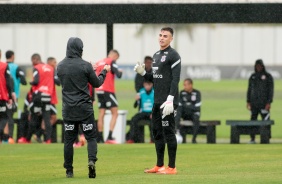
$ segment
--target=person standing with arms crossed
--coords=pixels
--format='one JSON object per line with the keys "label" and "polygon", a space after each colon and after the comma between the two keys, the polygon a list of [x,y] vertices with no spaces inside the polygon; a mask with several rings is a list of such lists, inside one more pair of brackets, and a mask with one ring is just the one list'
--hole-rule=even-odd
{"label": "person standing with arms crossed", "polygon": [[79,126],[82,130],[88,143],[87,145],[88,155],[88,166],[89,172],[88,174],[89,178],[95,178],[96,176],[95,162],[97,161],[97,157],[96,126],[94,116],[92,101],[89,93],[88,84],[89,83],[94,87],[98,87],[102,85],[105,79],[107,73],[110,69],[110,65],[105,65],[98,77],[96,75],[90,63],[82,59],[83,43],[81,39],[76,37],[72,37],[68,39],[66,57],[58,64],[57,71],[62,87],[62,97],[63,105],[62,114],[65,128],[64,151],[64,167],[66,170],[66,178],[73,178],[73,157],[74,151],[73,144],[77,138]]}
{"label": "person standing with arms crossed", "polygon": [[[263,60],[259,59],[255,61],[254,72],[251,76],[250,76],[248,84],[247,95],[247,109],[250,110],[251,114],[251,120],[257,120],[260,113],[262,120],[270,120],[270,112],[271,104],[273,100],[274,90],[274,83],[272,75],[266,71],[265,64],[264,66]],[[249,143],[251,144],[255,144],[255,134],[251,132],[251,139]],[[271,138],[271,135],[269,135],[269,138]]]}
{"label": "person standing with arms crossed", "polygon": [[[174,109],[175,111],[179,102],[178,88],[178,84],[180,79],[181,65],[181,59],[179,55],[170,45],[173,39],[173,29],[169,27],[165,27],[160,30],[159,36],[159,40],[160,50],[155,53],[153,57],[153,73],[150,74],[145,71],[145,66],[139,63],[135,66],[134,70],[141,75],[145,77],[145,79],[153,81],[155,93],[154,94],[154,104],[152,112],[152,128],[153,134],[155,141],[155,147],[157,155],[157,163],[153,168],[144,170],[145,173],[172,174],[176,174],[177,172],[175,164],[177,148],[177,143],[175,133],[175,128]],[[167,169],[164,164],[164,155],[166,143],[167,143],[169,161]]]}
{"label": "person standing with arms crossed", "polygon": [[122,75],[122,71],[119,69],[117,63],[116,65],[116,61],[119,57],[119,54],[117,50],[112,50],[108,53],[108,57],[97,62],[95,68],[96,66],[96,74],[100,73],[102,69],[103,69],[105,65],[110,65],[111,67],[111,72],[108,72],[104,84],[97,88],[96,91],[98,99],[99,114],[98,121],[98,135],[97,142],[100,143],[104,143],[103,132],[104,118],[106,109],[110,109],[112,117],[111,118],[109,132],[106,142],[106,143],[111,144],[115,144],[116,142],[112,135],[116,122],[118,115],[118,103],[115,94],[115,76],[119,77],[120,79]]}

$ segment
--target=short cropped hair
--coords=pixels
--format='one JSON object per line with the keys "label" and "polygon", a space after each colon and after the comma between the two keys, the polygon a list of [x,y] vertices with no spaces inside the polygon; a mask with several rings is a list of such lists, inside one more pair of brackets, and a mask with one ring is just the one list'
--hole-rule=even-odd
{"label": "short cropped hair", "polygon": [[36,53],[32,55],[31,58],[32,59],[36,58],[40,60],[41,62],[41,56],[37,53]]}
{"label": "short cropped hair", "polygon": [[6,53],[6,59],[10,59],[14,54],[14,52],[10,50],[9,49]]}
{"label": "short cropped hair", "polygon": [[47,59],[47,63],[48,62],[55,59],[54,57],[48,57]]}
{"label": "short cropped hair", "polygon": [[153,82],[149,80],[145,79],[144,79],[143,83],[145,83],[152,84]]}
{"label": "short cropped hair", "polygon": [[153,61],[153,58],[150,56],[145,56],[144,61],[149,60]]}
{"label": "short cropped hair", "polygon": [[187,81],[191,84],[193,84],[193,80],[191,78],[188,78],[184,79],[184,82]]}
{"label": "short cropped hair", "polygon": [[174,32],[173,29],[174,28],[168,27],[164,27],[160,30],[162,31],[166,31],[170,32],[173,37]]}
{"label": "short cropped hair", "polygon": [[113,49],[109,51],[109,54],[114,53],[118,55],[119,56],[120,56],[118,51],[114,49]]}

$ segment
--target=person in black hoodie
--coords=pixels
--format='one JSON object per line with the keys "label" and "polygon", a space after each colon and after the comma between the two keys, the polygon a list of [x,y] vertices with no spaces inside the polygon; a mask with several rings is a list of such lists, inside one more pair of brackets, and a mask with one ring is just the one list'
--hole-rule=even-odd
{"label": "person in black hoodie", "polygon": [[92,66],[89,62],[82,60],[83,44],[82,39],[75,37],[70,37],[67,44],[66,58],[59,63],[57,69],[58,76],[61,82],[62,88],[62,99],[63,103],[62,114],[64,122],[65,133],[64,144],[64,167],[66,170],[66,177],[71,178],[73,177],[73,144],[75,141],[78,134],[79,125],[82,130],[88,143],[88,158],[89,178],[95,178],[96,176],[95,163],[97,159],[96,125],[94,122],[94,115],[92,101],[89,93],[88,84],[89,83],[94,87],[98,87],[102,85],[106,77],[106,73],[110,70],[110,66],[105,65],[98,77],[93,70]]}
{"label": "person in black hoodie", "polygon": [[[251,120],[257,120],[258,114],[260,114],[262,118],[262,120],[269,120],[270,118],[270,112],[271,104],[273,100],[274,86],[273,78],[271,74],[266,71],[263,61],[261,59],[257,59],[259,60],[256,60],[254,68],[255,72],[250,76],[249,81],[247,93],[247,109],[251,111]],[[250,143],[255,143],[255,134],[251,133],[251,139]]]}

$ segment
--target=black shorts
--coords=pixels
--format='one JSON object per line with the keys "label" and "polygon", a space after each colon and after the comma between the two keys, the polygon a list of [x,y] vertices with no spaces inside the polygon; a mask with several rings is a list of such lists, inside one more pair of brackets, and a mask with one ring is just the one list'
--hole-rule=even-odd
{"label": "black shorts", "polygon": [[8,102],[1,100],[0,101],[0,118],[7,118],[8,117],[7,114],[7,104],[6,103]]}
{"label": "black shorts", "polygon": [[31,113],[37,114],[41,114],[43,112],[50,111],[51,107],[51,96],[47,94],[39,92],[35,93],[33,93],[32,98],[32,102],[30,104],[30,109]]}
{"label": "black shorts", "polygon": [[98,103],[98,108],[101,109],[101,108],[108,109],[113,107],[117,107],[118,105],[118,104],[115,94],[113,93],[101,91],[97,91]]}
{"label": "black shorts", "polygon": [[57,114],[57,110],[55,105],[53,104],[51,104],[50,109],[50,114],[52,115],[56,115]]}
{"label": "black shorts", "polygon": [[8,121],[7,108],[6,103],[8,102],[1,100],[0,101],[0,134],[4,129],[4,128],[6,125]]}

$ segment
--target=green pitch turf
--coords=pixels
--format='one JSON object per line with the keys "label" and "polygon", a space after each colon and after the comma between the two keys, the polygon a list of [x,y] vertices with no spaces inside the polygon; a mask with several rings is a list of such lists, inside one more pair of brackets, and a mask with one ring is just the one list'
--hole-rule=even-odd
{"label": "green pitch turf", "polygon": [[[176,166],[178,171],[178,175],[166,175],[146,174],[142,171],[148,167],[152,167],[156,162],[154,146],[153,144],[98,145],[97,175],[96,179],[89,179],[87,165],[87,152],[86,147],[75,148],[74,165],[74,178],[66,178],[63,166],[63,144],[47,144],[34,144],[24,145],[14,144],[16,145],[0,144],[0,183],[7,184],[17,183],[26,184],[33,184],[56,183],[61,184],[80,183],[123,184],[133,183],[132,184],[146,183],[161,184],[166,183],[185,184],[190,183],[224,184],[228,183],[269,184],[281,183],[282,179],[282,173],[281,169],[282,163],[282,145],[278,144],[262,145],[258,144],[254,145],[244,144],[237,145],[223,144],[217,144],[213,145],[209,144],[187,144],[178,146]],[[167,153],[165,159],[165,165],[167,165]]]}
{"label": "green pitch turf", "polygon": [[[281,169],[282,163],[282,124],[281,108],[282,100],[282,81],[275,80],[274,102],[271,109],[271,119],[275,120],[275,124],[272,128],[272,135],[271,144],[267,145],[256,144],[254,145],[244,144],[249,140],[249,136],[241,136],[243,144],[235,145],[228,144],[230,135],[230,127],[225,125],[225,120],[230,119],[249,119],[250,115],[246,108],[246,96],[247,80],[225,80],[217,82],[194,80],[194,87],[202,91],[202,109],[201,120],[221,120],[221,125],[217,127],[217,142],[222,144],[205,144],[205,136],[199,136],[197,145],[191,144],[179,145],[176,164],[179,174],[171,176],[150,174],[144,174],[143,170],[148,167],[152,167],[156,163],[154,145],[148,144],[99,145],[98,150],[97,175],[97,179],[88,179],[87,160],[87,152],[85,147],[75,149],[74,164],[74,178],[70,179],[65,178],[65,171],[63,168],[63,144],[57,144],[47,145],[34,143],[27,145],[14,144],[14,145],[0,144],[0,183],[25,183],[29,184],[54,183],[64,184],[77,183],[103,183],[107,184],[116,183],[134,183],[177,183],[200,183],[216,184],[237,183],[264,183],[281,183],[282,179],[282,173]],[[119,109],[128,110],[127,120],[129,119],[138,111],[132,107],[135,95],[133,81],[121,80],[116,80],[117,97],[119,102]],[[19,108],[23,108],[23,100],[29,87],[22,87],[21,97],[19,101]],[[58,108],[58,118],[61,118],[61,99]],[[97,118],[97,105],[94,104],[95,115]],[[58,88],[59,100],[61,96],[60,88]],[[164,161],[167,166],[167,153]],[[182,90],[182,80],[179,85]],[[187,141],[190,142],[191,134]]]}
{"label": "green pitch turf", "polygon": [[[230,126],[225,125],[225,120],[248,120],[250,117],[250,112],[246,108],[246,100],[247,80],[224,80],[216,82],[201,80],[194,80],[194,87],[202,92],[202,105],[201,120],[221,120],[221,125],[217,127],[216,133],[217,138],[229,139],[230,135]],[[133,106],[135,95],[134,84],[134,80],[122,80],[116,79],[116,94],[119,104],[119,109],[128,110],[127,120],[129,120],[138,111]],[[282,112],[281,108],[282,102],[282,80],[274,80],[274,86],[275,86],[273,103],[271,109],[271,119],[275,120],[275,124],[272,128],[272,137],[271,141],[276,142],[282,142],[282,118],[281,114]],[[19,108],[23,108],[23,101],[27,91],[28,91],[29,87],[22,86],[21,91],[21,97],[19,101]],[[57,87],[57,93],[59,97],[59,104],[57,105],[58,113],[58,118],[62,118],[61,113],[61,89]],[[97,102],[94,106],[95,117],[98,118],[98,113]],[[182,80],[179,84],[180,89],[183,89]],[[16,113],[14,117],[18,117]],[[147,138],[148,136],[148,130],[147,132]],[[249,137],[245,138],[249,140]]]}

